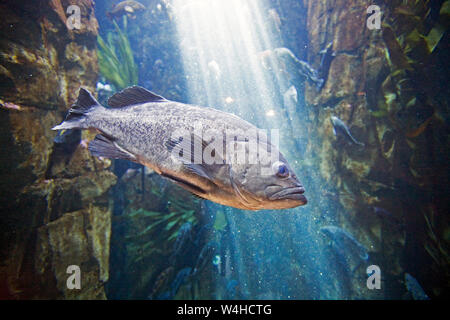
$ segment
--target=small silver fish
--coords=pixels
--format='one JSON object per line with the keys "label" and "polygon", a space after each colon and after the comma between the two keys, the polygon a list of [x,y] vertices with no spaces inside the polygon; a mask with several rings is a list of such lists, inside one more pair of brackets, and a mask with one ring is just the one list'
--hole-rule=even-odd
{"label": "small silver fish", "polygon": [[281,25],[282,25],[280,17],[275,9],[269,9],[268,11],[268,15],[269,19],[274,27],[277,31],[279,34],[281,31]]}
{"label": "small silver fish", "polygon": [[216,250],[217,244],[213,241],[209,241],[211,242],[206,243],[202,249],[199,254],[194,268],[192,274],[194,276],[200,274],[212,259]]}
{"label": "small silver fish", "polygon": [[178,231],[178,234],[174,243],[173,250],[173,252],[171,258],[175,258],[180,254],[181,250],[188,242],[192,241],[192,227],[193,227],[191,222],[187,222],[182,225]]}
{"label": "small silver fish", "polygon": [[335,246],[340,252],[344,254],[348,252],[349,253],[356,253],[359,258],[364,261],[368,261],[369,255],[367,249],[360,243],[349,233],[341,228],[334,226],[325,226],[319,229],[322,232],[334,242]]}
{"label": "small silver fish", "polygon": [[283,98],[284,98],[284,102],[286,105],[288,100],[292,101],[295,104],[299,103],[298,102],[298,93],[295,87],[296,86],[292,86],[284,93]]}
{"label": "small silver fish", "polygon": [[329,71],[331,64],[333,60],[336,56],[336,54],[333,50],[333,42],[331,42],[327,44],[327,46],[318,53],[322,56],[319,71],[319,76],[324,80],[324,84],[327,80]]}
{"label": "small silver fish", "polygon": [[298,99],[298,93],[295,87],[296,86],[291,86],[283,95],[283,104],[285,108],[287,113],[293,129],[296,128],[301,128],[301,124],[302,125],[300,121],[301,117],[299,116]]}
{"label": "small silver fish", "polygon": [[285,67],[287,72],[295,72],[297,76],[301,78],[306,79],[316,85],[317,88],[321,88],[323,84],[324,80],[319,78],[318,73],[315,69],[310,66],[307,62],[299,60],[290,49],[282,47],[273,49],[277,58]]}
{"label": "small silver fish", "polygon": [[364,143],[357,141],[351,134],[348,128],[344,123],[343,121],[338,118],[334,116],[331,116],[331,120],[333,127],[333,132],[336,137],[338,134],[343,136],[344,137],[349,141],[357,145],[364,147]]}
{"label": "small silver fish", "polygon": [[177,293],[179,289],[189,278],[191,274],[193,268],[187,267],[178,272],[175,278],[170,285],[171,289],[171,295],[172,299]]}
{"label": "small silver fish", "polygon": [[125,173],[124,173],[120,179],[122,182],[126,183],[136,176],[139,172],[137,169],[128,168],[130,169],[127,169]]}
{"label": "small silver fish", "polygon": [[429,300],[428,296],[415,278],[408,273],[405,273],[405,284],[407,289],[411,294],[414,300]]}
{"label": "small silver fish", "polygon": [[120,17],[124,15],[126,15],[131,18],[135,19],[135,13],[145,10],[146,8],[144,5],[139,2],[131,0],[126,0],[128,1],[124,1],[120,2],[114,6],[112,10],[107,13],[107,16],[111,18],[116,17]]}
{"label": "small silver fish", "polygon": [[[135,86],[126,89],[112,96],[108,101],[109,108],[102,107],[87,90],[81,88],[77,100],[70,110],[64,122],[52,130],[74,129],[97,129],[100,133],[89,145],[90,152],[97,157],[124,159],[136,162],[144,165],[198,196],[228,206],[250,210],[291,208],[306,204],[305,190],[285,158],[263,133],[258,128],[234,115],[211,108],[207,108],[170,101],[143,88]],[[240,134],[250,131],[258,132],[257,144],[259,161],[244,163],[233,162],[228,147],[243,150],[248,160],[251,146],[250,140],[239,138]],[[210,164],[201,158],[199,162],[192,161],[198,153],[195,146],[200,146],[200,152],[209,150],[211,156],[218,160]],[[224,151],[214,147],[214,142],[228,136],[231,131],[231,138]],[[179,130],[190,133],[189,135],[177,136]],[[199,136],[196,131],[199,127],[202,131]],[[276,155],[277,161],[272,161],[272,155]]]}
{"label": "small silver fish", "polygon": [[219,80],[221,76],[221,70],[219,64],[214,60],[213,60],[208,63],[209,74],[216,80]]}

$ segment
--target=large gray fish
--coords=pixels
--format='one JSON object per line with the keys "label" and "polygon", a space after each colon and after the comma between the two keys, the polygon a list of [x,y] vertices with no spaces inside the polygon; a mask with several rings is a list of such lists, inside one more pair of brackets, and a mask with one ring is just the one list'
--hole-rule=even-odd
{"label": "large gray fish", "polygon": [[357,145],[364,147],[364,143],[357,141],[351,134],[348,128],[343,121],[338,118],[334,116],[331,116],[331,120],[333,127],[334,134],[337,136],[338,134],[342,136],[348,140],[349,141]]}
{"label": "large gray fish", "polygon": [[[303,194],[305,190],[286,160],[274,145],[256,127],[234,115],[213,109],[170,101],[143,88],[134,86],[113,95],[108,102],[109,108],[102,107],[87,90],[81,88],[77,100],[70,110],[64,122],[52,129],[57,130],[78,128],[83,129],[97,129],[100,133],[89,145],[89,149],[94,156],[129,160],[146,165],[158,173],[198,196],[228,206],[250,210],[291,208],[306,204],[307,200]],[[232,140],[235,149],[244,150],[247,157],[252,149],[250,139],[242,138],[241,133],[254,130],[258,132],[257,144],[259,161],[248,161],[242,162],[232,161],[227,145],[223,150],[211,148],[215,141],[219,141],[231,132],[236,134]],[[217,160],[211,163],[203,159],[199,161],[186,161],[194,159],[197,155],[196,146],[200,145],[203,152],[209,150],[211,156]],[[180,130],[189,132],[188,138],[176,135]],[[199,127],[206,135],[196,133]],[[277,155],[278,161],[272,161],[273,155]]]}
{"label": "large gray fish", "polygon": [[330,42],[324,49],[319,52],[320,55],[322,55],[321,60],[319,72],[319,76],[324,80],[324,84],[326,82],[328,78],[328,74],[330,69],[331,63],[336,56],[336,54],[333,50],[333,42]]}

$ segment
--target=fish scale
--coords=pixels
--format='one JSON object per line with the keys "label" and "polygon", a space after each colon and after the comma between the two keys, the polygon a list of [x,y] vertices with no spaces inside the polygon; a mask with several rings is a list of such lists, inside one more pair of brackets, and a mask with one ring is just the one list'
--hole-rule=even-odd
{"label": "fish scale", "polygon": [[[238,129],[245,130],[257,128],[241,119],[241,123],[237,123],[235,128],[213,114],[221,112],[213,109],[173,103],[158,103],[156,104],[146,104],[118,109],[108,108],[92,114],[92,124],[90,120],[85,124],[97,128],[108,135],[115,138],[119,144],[132,153],[144,155],[151,162],[159,161],[164,158],[166,160],[160,164],[169,167],[180,165],[174,161],[164,144],[171,138],[173,132],[178,129],[182,129],[192,132],[194,129],[193,121],[201,124],[203,130],[209,130],[213,129],[218,132],[224,132],[228,130]],[[187,116],[180,116],[177,114],[187,114]],[[142,117],[143,112],[146,116]]]}

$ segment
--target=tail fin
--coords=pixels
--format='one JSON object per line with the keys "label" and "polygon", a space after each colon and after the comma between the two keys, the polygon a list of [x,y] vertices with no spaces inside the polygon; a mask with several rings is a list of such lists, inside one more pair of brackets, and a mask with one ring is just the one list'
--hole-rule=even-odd
{"label": "tail fin", "polygon": [[51,129],[54,130],[58,130],[80,128],[85,128],[83,125],[87,118],[87,114],[94,109],[101,106],[99,102],[95,99],[89,91],[80,87],[78,99],[72,106],[67,115],[65,120],[61,124],[56,126]]}

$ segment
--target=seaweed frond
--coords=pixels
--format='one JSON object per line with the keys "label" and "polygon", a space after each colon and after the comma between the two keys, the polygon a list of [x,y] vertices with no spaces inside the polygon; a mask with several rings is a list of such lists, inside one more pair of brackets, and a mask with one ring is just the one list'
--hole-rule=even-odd
{"label": "seaweed frond", "polygon": [[426,225],[427,236],[428,236],[427,240],[424,244],[425,249],[440,270],[449,270],[450,262],[450,252],[448,246],[448,239],[437,234],[436,218],[436,213],[433,207],[431,205],[428,210],[423,214]]}
{"label": "seaweed frond", "polygon": [[124,20],[124,30],[122,30],[114,20],[113,22],[116,33],[108,32],[106,41],[99,35],[97,40],[99,48],[98,49],[98,57],[100,72],[106,80],[115,86],[116,90],[120,90],[130,86],[138,84],[138,70],[126,31],[126,17]]}

